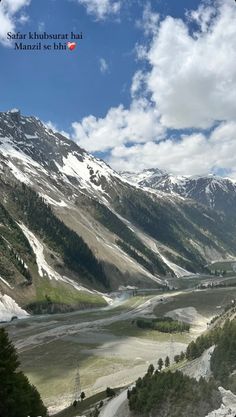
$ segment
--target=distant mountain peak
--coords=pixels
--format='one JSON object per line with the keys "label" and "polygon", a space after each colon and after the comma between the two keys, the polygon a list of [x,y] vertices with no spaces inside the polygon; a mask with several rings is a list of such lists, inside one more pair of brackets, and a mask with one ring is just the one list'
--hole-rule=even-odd
{"label": "distant mountain peak", "polygon": [[16,108],[14,108],[10,110],[9,113],[12,114],[16,114],[16,113],[20,114],[20,110]]}
{"label": "distant mountain peak", "polygon": [[185,175],[175,175],[156,169],[150,169],[137,173],[127,173],[123,172],[122,174],[130,183],[134,183],[141,187],[150,188],[159,192],[163,192],[167,194],[177,194],[183,197],[192,199],[211,208],[229,213],[232,211],[236,203],[236,182],[228,178],[221,177],[214,174],[189,176]]}

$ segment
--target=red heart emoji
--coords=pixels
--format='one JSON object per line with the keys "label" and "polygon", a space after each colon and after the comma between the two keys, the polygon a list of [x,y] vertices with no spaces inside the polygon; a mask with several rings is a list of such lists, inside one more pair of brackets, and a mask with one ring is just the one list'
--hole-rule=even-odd
{"label": "red heart emoji", "polygon": [[70,51],[71,49],[71,51],[74,50],[76,47],[76,42],[68,42],[67,45]]}

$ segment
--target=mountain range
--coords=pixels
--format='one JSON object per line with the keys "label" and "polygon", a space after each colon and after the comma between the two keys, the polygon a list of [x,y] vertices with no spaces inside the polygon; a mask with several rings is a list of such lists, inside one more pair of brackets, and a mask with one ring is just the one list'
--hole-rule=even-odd
{"label": "mountain range", "polygon": [[176,194],[183,197],[192,199],[199,203],[209,207],[215,210],[220,211],[231,216],[235,216],[234,209],[236,202],[236,182],[231,179],[214,175],[202,176],[175,176],[158,169],[149,169],[139,173],[125,172],[122,173],[123,177],[132,183],[145,188],[150,188],[153,190],[161,191],[172,195]]}
{"label": "mountain range", "polygon": [[18,110],[0,113],[0,289],[1,293],[0,308],[4,309],[6,297],[10,298],[26,312],[44,312],[67,311],[71,309],[105,305],[108,300],[106,293],[122,287],[135,287],[148,288],[168,285],[168,279],[206,272],[205,264],[218,259],[233,259],[236,255],[235,213],[236,185],[232,180],[212,176],[204,177],[175,177],[157,169],[147,170],[141,173],[117,173],[103,161],[82,150],[76,143],[49,128],[37,118],[22,116]]}

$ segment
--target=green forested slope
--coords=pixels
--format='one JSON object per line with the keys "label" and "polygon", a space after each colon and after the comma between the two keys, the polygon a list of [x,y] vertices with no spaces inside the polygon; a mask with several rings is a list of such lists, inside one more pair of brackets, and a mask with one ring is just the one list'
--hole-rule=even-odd
{"label": "green forested slope", "polygon": [[220,404],[220,396],[217,391],[217,388],[213,380],[206,382],[202,377],[198,383],[195,379],[184,376],[180,371],[174,372],[169,371],[160,373],[156,372],[153,374],[147,373],[143,379],[139,379],[129,395],[129,405],[135,416],[143,416],[148,417],[152,411],[152,417],[205,417],[209,412]]}
{"label": "green forested slope", "polygon": [[42,198],[31,189],[23,184],[16,185],[11,193],[11,199],[17,211],[19,219],[29,227],[32,231],[36,233],[45,241],[48,246],[61,255],[66,266],[70,269],[89,281],[95,286],[98,285],[105,287],[109,286],[107,278],[101,265],[87,245],[81,237],[71,230],[61,221],[56,217],[51,208],[44,202]]}
{"label": "green forested slope", "polygon": [[16,277],[22,282],[22,285],[29,285],[32,281],[32,276],[28,267],[28,262],[35,263],[35,257],[28,241],[20,228],[9,213],[1,203],[0,206],[0,272],[0,276],[10,284],[14,284]]}
{"label": "green forested slope", "polygon": [[[172,260],[190,271],[196,272],[204,269],[205,263],[203,253],[200,253],[192,242],[196,242],[203,248],[210,248],[217,251],[219,250],[234,251],[236,243],[234,223],[228,224],[227,219],[221,214],[192,202],[190,200],[182,201],[169,200],[153,197],[149,195],[141,190],[133,190],[123,193],[122,198],[118,198],[114,199],[114,207],[117,212],[155,239],[181,255],[176,258],[172,256]],[[167,256],[171,259],[171,255]]]}

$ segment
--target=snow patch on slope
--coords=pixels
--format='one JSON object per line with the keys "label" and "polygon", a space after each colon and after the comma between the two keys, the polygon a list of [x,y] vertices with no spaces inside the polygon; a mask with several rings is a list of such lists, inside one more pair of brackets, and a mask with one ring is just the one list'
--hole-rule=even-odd
{"label": "snow patch on slope", "polygon": [[42,277],[47,277],[51,280],[54,279],[57,281],[62,281],[68,284],[69,284],[79,291],[85,291],[91,293],[95,293],[79,285],[75,282],[69,278],[65,277],[67,276],[62,276],[53,269],[47,262],[44,255],[44,249],[42,244],[41,243],[31,231],[23,224],[18,223],[19,226],[28,240],[35,254],[38,268],[39,274]]}
{"label": "snow patch on slope", "polygon": [[164,263],[174,272],[177,277],[178,278],[186,276],[191,276],[194,274],[190,272],[181,267],[170,261],[162,255],[161,255],[159,251],[159,254]]}
{"label": "snow patch on slope", "polygon": [[26,175],[22,173],[22,171],[15,166],[11,161],[8,161],[8,165],[10,169],[15,177],[15,178],[24,183],[27,185],[31,185],[32,183]]}
{"label": "snow patch on slope", "polygon": [[42,277],[46,276],[50,279],[53,279],[58,280],[61,278],[59,274],[54,271],[48,264],[44,256],[44,250],[43,246],[32,232],[24,225],[19,223],[18,225],[22,230],[24,234],[27,238],[35,254],[36,258],[36,263],[37,261],[39,275]]}
{"label": "snow patch on slope", "polygon": [[122,177],[126,179],[129,183],[138,185],[144,181],[146,181],[153,177],[156,178],[160,178],[164,175],[165,175],[164,171],[162,171],[158,169],[146,169],[146,170],[139,172],[122,172],[120,173]]}
{"label": "snow patch on slope", "polygon": [[42,193],[39,193],[39,194],[44,200],[44,201],[50,205],[54,206],[63,207],[68,207],[68,204],[62,200],[60,200],[60,202],[53,199],[47,195]]}
{"label": "snow patch on slope", "polygon": [[0,276],[0,280],[7,286],[11,289],[14,289],[14,287],[13,287],[5,280]]}
{"label": "snow patch on slope", "polygon": [[[5,164],[9,167],[12,173],[16,179],[27,185],[32,185],[32,181],[30,179],[33,175],[39,176],[43,173],[46,175],[48,175],[47,171],[38,163],[29,156],[19,149],[16,144],[15,144],[8,138],[0,137],[0,152],[6,159],[4,160]],[[27,172],[30,175],[26,175]]]}
{"label": "snow patch on slope", "polygon": [[1,138],[1,142],[2,142],[0,146],[1,150],[1,152],[5,157],[9,157],[17,159],[21,161],[23,165],[29,166],[27,165],[33,166],[42,170],[46,173],[46,171],[42,168],[40,164],[39,164],[34,160],[30,157],[28,156],[18,148],[14,147],[11,141],[7,138]]}
{"label": "snow patch on slope", "polygon": [[29,314],[18,305],[10,296],[6,295],[0,295],[0,321],[9,321],[13,318],[12,317],[16,316],[19,318],[23,318],[28,316]]}
{"label": "snow patch on slope", "polygon": [[110,181],[112,173],[114,175],[113,171],[104,163],[99,163],[88,155],[84,154],[82,159],[81,155],[77,155],[72,153],[68,153],[67,157],[63,157],[63,166],[61,166],[55,162],[58,169],[64,174],[78,179],[82,187],[86,188],[91,187],[97,191],[104,193],[104,191],[101,185],[102,184],[98,184],[102,178],[106,178],[107,181]]}

